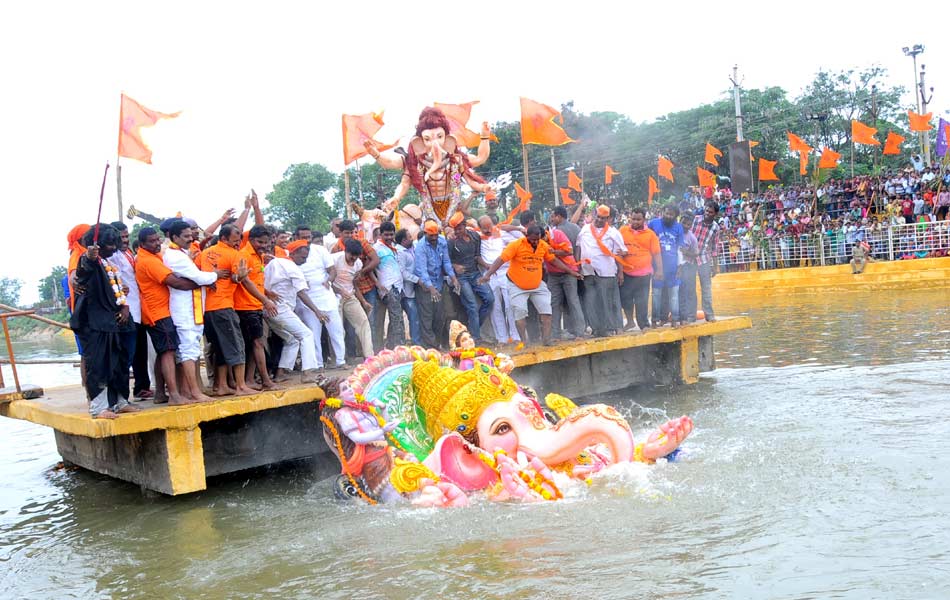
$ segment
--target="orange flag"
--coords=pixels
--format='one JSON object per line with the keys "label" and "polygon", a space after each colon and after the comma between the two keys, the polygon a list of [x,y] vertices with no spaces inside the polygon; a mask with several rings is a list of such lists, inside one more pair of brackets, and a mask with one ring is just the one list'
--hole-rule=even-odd
{"label": "orange flag", "polygon": [[672,173],[673,163],[668,159],[662,156],[660,156],[658,160],[658,175],[663,177],[670,181],[670,182],[674,182],[673,174]]}
{"label": "orange flag", "polygon": [[568,180],[567,187],[579,193],[583,192],[582,191],[582,186],[583,180],[578,177],[573,170],[568,172]]}
{"label": "orange flag", "polygon": [[572,190],[569,188],[559,188],[560,192],[561,200],[563,205],[572,205],[576,203],[571,197],[570,194]]}
{"label": "orange flag", "polygon": [[808,154],[804,153],[799,153],[800,165],[800,175],[806,175],[807,171],[808,158]]}
{"label": "orange flag", "polygon": [[778,181],[779,179],[774,171],[777,161],[770,161],[760,157],[759,162],[759,181]]}
{"label": "orange flag", "polygon": [[909,127],[911,131],[921,132],[924,131],[929,131],[932,127],[930,122],[933,113],[928,113],[921,115],[908,110],[908,115],[910,127]]}
{"label": "orange flag", "polygon": [[[360,115],[342,115],[343,148],[344,160],[344,165],[348,165],[353,161],[368,154],[363,142],[372,139],[376,132],[384,125],[382,112],[378,113],[368,113]],[[396,143],[388,144],[377,143],[378,151],[384,151],[394,147]]]}
{"label": "orange flag", "polygon": [[822,152],[818,166],[819,169],[831,169],[836,168],[841,157],[841,154],[834,151],[827,147],[825,147]]}
{"label": "orange flag", "polygon": [[872,137],[877,133],[877,129],[868,126],[856,120],[852,120],[852,139],[853,143],[880,146],[880,143],[876,138]]}
{"label": "orange flag", "polygon": [[717,158],[723,155],[722,151],[707,142],[705,152],[705,162],[711,164],[715,166],[719,166]]}
{"label": "orange flag", "polygon": [[652,176],[648,176],[648,197],[647,204],[652,205],[654,195],[659,192],[657,182]]}
{"label": "orange flag", "polygon": [[515,186],[516,193],[519,199],[519,204],[509,214],[507,218],[503,223],[509,225],[517,214],[530,208],[530,201],[532,197],[532,194],[524,189],[516,181]]}
{"label": "orange flag", "polygon": [[703,187],[710,187],[715,188],[717,183],[716,176],[711,172],[707,170],[701,168],[697,168],[697,173],[699,185]]}
{"label": "orange flag", "polygon": [[[450,127],[449,133],[454,136],[460,145],[470,148],[476,147],[481,143],[480,134],[468,129],[467,124],[470,119],[470,114],[473,106],[480,101],[473,101],[461,104],[453,104],[434,102],[433,106],[443,112],[448,120]],[[498,142],[498,138],[492,134],[490,134],[491,141]]]}
{"label": "orange flag", "polygon": [[121,94],[120,105],[120,125],[118,139],[118,156],[130,158],[150,164],[152,153],[143,140],[140,134],[140,128],[152,126],[162,119],[167,118],[174,118],[178,116],[179,112],[168,114],[148,109],[124,94]]}
{"label": "orange flag", "polygon": [[554,123],[554,118],[559,117],[563,125],[563,118],[560,112],[548,106],[523,97],[521,97],[521,131],[523,144],[536,144],[554,146],[562,145],[573,141],[560,126]]}
{"label": "orange flag", "polygon": [[884,155],[896,155],[900,154],[900,145],[905,141],[904,137],[892,131],[888,133],[883,152]]}
{"label": "orange flag", "polygon": [[605,185],[611,185],[612,183],[613,176],[621,174],[614,170],[608,165],[606,165],[605,170]]}
{"label": "orange flag", "polygon": [[790,132],[787,132],[790,150],[794,152],[798,152],[801,154],[807,154],[811,152],[812,148],[798,136]]}

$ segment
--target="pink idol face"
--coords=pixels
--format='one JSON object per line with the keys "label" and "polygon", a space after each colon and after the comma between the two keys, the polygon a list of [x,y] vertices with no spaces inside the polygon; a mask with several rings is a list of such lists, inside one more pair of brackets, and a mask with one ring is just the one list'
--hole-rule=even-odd
{"label": "pink idol face", "polygon": [[444,129],[440,127],[436,128],[423,130],[421,134],[422,139],[427,148],[431,150],[437,144],[440,148],[445,146],[446,133]]}
{"label": "pink idol face", "polygon": [[520,446],[519,432],[528,432],[534,430],[540,430],[545,428],[544,420],[531,400],[518,392],[509,402],[499,402],[489,405],[480,416],[477,427],[479,446],[490,453],[499,448],[513,456]]}

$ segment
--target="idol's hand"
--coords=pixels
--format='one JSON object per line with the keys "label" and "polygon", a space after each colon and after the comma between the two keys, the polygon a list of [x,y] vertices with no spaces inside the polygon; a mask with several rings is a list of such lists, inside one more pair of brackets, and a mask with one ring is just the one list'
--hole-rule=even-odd
{"label": "idol's hand", "polygon": [[677,449],[693,430],[693,423],[689,416],[683,416],[660,425],[659,431],[652,432],[643,446],[642,451],[644,459],[652,461],[665,456]]}

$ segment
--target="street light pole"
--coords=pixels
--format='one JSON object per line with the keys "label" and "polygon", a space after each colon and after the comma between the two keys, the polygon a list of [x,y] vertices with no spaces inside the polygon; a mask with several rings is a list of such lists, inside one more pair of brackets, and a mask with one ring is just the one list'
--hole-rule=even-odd
{"label": "street light pole", "polygon": [[[925,76],[925,65],[922,63],[920,72],[919,89],[921,104],[921,109],[920,114],[926,114],[928,105],[932,97],[933,88],[931,88],[931,95],[928,99],[926,95]],[[926,166],[931,166],[929,131],[921,132],[923,139],[923,152]]]}
{"label": "street light pole", "polygon": [[737,134],[737,142],[740,142],[744,140],[742,123],[743,123],[743,117],[741,112],[740,91],[740,82],[737,74],[738,66],[734,64],[733,75],[730,79],[733,85]]}

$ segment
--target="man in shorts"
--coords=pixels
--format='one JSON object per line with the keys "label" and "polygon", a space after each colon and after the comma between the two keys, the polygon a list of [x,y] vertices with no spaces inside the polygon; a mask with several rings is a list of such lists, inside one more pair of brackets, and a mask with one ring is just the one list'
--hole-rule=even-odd
{"label": "man in shorts", "polygon": [[541,336],[543,345],[553,345],[550,335],[551,331],[551,293],[542,279],[543,265],[545,261],[581,280],[583,276],[555,255],[549,245],[541,239],[542,230],[535,222],[527,227],[525,237],[508,244],[499,256],[479,280],[480,285],[487,283],[492,275],[505,263],[509,263],[508,276],[508,289],[517,328],[522,340],[527,340],[526,321],[528,314],[528,301],[531,300],[540,316],[541,324]]}

